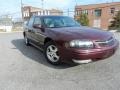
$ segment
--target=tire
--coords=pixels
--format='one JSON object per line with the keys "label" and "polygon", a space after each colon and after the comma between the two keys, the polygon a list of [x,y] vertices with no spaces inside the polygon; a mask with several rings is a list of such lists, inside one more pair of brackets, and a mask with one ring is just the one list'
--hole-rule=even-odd
{"label": "tire", "polygon": [[24,38],[26,46],[30,46],[29,40],[25,34]]}
{"label": "tire", "polygon": [[51,41],[49,43],[48,41],[45,45],[44,53],[46,58],[48,62],[54,65],[58,65],[62,63],[61,62],[58,49],[56,45]]}

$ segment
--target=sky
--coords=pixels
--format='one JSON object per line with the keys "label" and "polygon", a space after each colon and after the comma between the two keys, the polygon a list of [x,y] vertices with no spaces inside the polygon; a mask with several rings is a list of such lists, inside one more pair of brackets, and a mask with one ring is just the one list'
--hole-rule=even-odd
{"label": "sky", "polygon": [[[116,2],[120,2],[120,0],[44,0],[44,8],[55,8],[60,9],[66,11],[67,11],[68,7],[70,10],[74,10],[74,7],[76,4],[79,5],[94,4],[99,3],[112,2],[112,1]],[[21,5],[21,0],[6,0],[8,1],[4,0],[0,0],[1,4],[0,2],[0,16],[4,15],[5,14],[12,14],[13,17],[20,17]],[[39,8],[43,7],[41,5],[41,0],[22,0],[23,4],[28,5],[34,6],[37,7],[41,7]]]}

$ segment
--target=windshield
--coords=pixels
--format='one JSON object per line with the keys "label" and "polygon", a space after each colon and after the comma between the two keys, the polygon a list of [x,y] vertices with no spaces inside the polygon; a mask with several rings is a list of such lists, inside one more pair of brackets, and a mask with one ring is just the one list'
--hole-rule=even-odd
{"label": "windshield", "polygon": [[81,25],[78,23],[73,19],[69,17],[44,17],[44,23],[45,27],[50,28],[55,28],[68,27],[76,27]]}

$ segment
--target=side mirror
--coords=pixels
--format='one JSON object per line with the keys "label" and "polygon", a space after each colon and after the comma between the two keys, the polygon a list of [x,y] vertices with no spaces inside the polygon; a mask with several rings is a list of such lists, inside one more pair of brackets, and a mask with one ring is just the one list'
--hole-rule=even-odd
{"label": "side mirror", "polygon": [[43,33],[45,31],[44,27],[40,24],[35,24],[34,23],[33,28],[38,29],[40,29]]}

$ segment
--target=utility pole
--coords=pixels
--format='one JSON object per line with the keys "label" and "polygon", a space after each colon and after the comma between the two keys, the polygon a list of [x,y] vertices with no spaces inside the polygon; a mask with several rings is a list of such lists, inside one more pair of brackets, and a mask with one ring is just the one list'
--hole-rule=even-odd
{"label": "utility pole", "polygon": [[76,5],[77,7],[77,0],[75,0],[75,5],[76,3],[75,7]]}
{"label": "utility pole", "polygon": [[43,10],[44,8],[44,0],[41,0],[41,4]]}
{"label": "utility pole", "polygon": [[77,0],[75,0],[75,6],[74,11],[74,15],[76,15],[76,8],[78,4],[77,5]]}
{"label": "utility pole", "polygon": [[23,1],[21,0],[21,8],[22,20],[24,20],[23,11]]}
{"label": "utility pole", "polygon": [[68,7],[67,13],[68,11],[68,15],[69,17],[69,12],[70,12]]}

